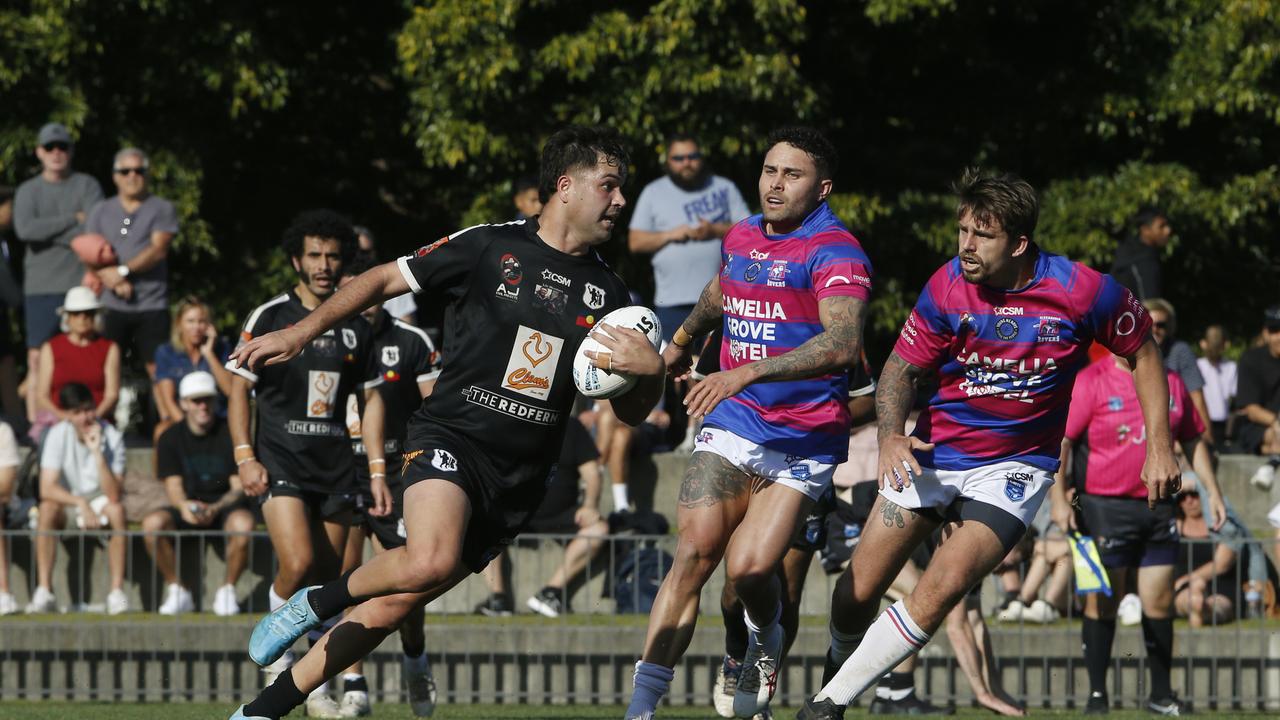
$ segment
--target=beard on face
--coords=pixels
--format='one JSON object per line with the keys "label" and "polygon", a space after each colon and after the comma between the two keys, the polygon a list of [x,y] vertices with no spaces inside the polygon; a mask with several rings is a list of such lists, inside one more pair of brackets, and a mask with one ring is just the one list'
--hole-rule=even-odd
{"label": "beard on face", "polygon": [[672,171],[668,166],[667,173],[668,177],[680,188],[684,190],[695,190],[701,188],[705,181],[706,171],[706,166],[702,165],[697,171],[688,174]]}

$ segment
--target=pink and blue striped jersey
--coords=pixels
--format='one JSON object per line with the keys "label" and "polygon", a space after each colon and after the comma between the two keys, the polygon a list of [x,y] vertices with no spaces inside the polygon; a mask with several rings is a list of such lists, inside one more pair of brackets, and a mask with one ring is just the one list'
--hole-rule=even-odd
{"label": "pink and blue striped jersey", "polygon": [[[785,353],[824,331],[818,313],[818,301],[832,296],[850,296],[867,301],[871,287],[872,265],[860,245],[824,202],[807,217],[799,229],[787,235],[766,236],[760,214],[737,223],[723,239],[720,284],[723,297],[724,339],[721,348],[721,369],[727,370]],[[846,460],[848,447],[847,372],[841,371],[813,379],[751,384],[738,394],[719,403],[706,419],[706,424],[729,431],[770,449],[832,465]]]}
{"label": "pink and blue striped jersey", "polygon": [[938,470],[967,470],[1013,459],[1055,472],[1076,374],[1089,363],[1088,349],[1095,340],[1116,354],[1128,357],[1147,339],[1152,321],[1140,302],[1113,278],[1057,255],[1039,251],[1033,282],[1018,291],[1004,291],[964,281],[957,257],[933,274],[901,332],[894,351],[909,364],[938,371],[940,387],[920,416],[913,435],[937,445],[932,452],[917,453],[922,463]]}

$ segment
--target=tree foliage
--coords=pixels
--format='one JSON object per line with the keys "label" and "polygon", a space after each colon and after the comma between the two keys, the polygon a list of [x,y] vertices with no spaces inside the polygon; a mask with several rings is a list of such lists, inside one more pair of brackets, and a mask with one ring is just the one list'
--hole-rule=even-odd
{"label": "tree foliage", "polygon": [[[661,139],[675,129],[698,133],[717,171],[737,181],[751,205],[765,135],[771,127],[797,121],[827,128],[844,156],[832,205],[862,239],[877,269],[871,349],[882,357],[924,280],[952,251],[954,220],[948,184],[970,164],[1024,175],[1042,191],[1042,245],[1105,269],[1139,205],[1166,206],[1176,231],[1165,262],[1171,298],[1181,311],[1184,336],[1221,321],[1239,338],[1255,331],[1261,307],[1279,301],[1276,232],[1280,185],[1273,149],[1280,140],[1280,10],[1268,0],[1157,0],[1020,3],[1003,0],[865,0],[859,4],[782,0],[451,0],[395,4],[215,3],[211,0],[30,0],[18,9],[0,10],[0,182],[15,183],[34,171],[29,147],[36,128],[50,117],[65,121],[81,135],[79,164],[105,179],[110,154],[125,142],[153,151],[157,190],[177,200],[185,224],[174,269],[182,284],[221,300],[235,316],[289,280],[288,266],[273,247],[290,214],[328,204],[374,226],[391,250],[403,250],[457,226],[510,216],[510,182],[536,168],[538,147],[549,133],[566,122],[609,123],[621,131],[633,147],[631,197],[660,173]],[[635,287],[648,284],[647,261],[628,256],[618,240],[610,257]]]}

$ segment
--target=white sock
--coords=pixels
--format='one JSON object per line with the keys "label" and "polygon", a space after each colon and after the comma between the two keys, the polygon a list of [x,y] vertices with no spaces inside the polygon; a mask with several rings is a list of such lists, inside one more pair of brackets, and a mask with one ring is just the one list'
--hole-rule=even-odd
{"label": "white sock", "polygon": [[771,620],[766,624],[762,626],[756,626],[744,605],[743,615],[746,626],[751,636],[755,637],[759,637],[766,634],[772,630],[775,625],[779,622],[782,608],[779,602]]}
{"label": "white sock", "polygon": [[630,507],[627,484],[616,483],[611,485],[613,497],[614,511],[620,511]]}
{"label": "white sock", "polygon": [[351,681],[359,680],[364,678],[363,674],[353,673],[344,673],[342,677],[344,683]]}
{"label": "white sock", "polygon": [[638,660],[635,667],[633,695],[625,715],[626,720],[652,718],[658,704],[665,695],[674,676],[674,669]]}
{"label": "white sock", "polygon": [[321,696],[321,695],[325,696],[329,695],[330,682],[326,680],[319,686],[310,693],[309,692],[308,697]]}
{"label": "white sock", "polygon": [[269,610],[273,612],[283,606],[287,602],[287,598],[282,598],[276,591],[273,584],[269,588]]}
{"label": "white sock", "polygon": [[922,649],[930,639],[909,616],[902,601],[898,601],[881,614],[866,632],[865,640],[845,662],[832,680],[816,696],[817,700],[829,699],[842,706],[846,706],[892,668],[910,655]]}
{"label": "white sock", "polygon": [[838,630],[833,623],[829,623],[829,631],[831,639],[830,648],[828,653],[832,661],[841,665],[849,658],[861,643],[864,638],[864,634],[846,634]]}

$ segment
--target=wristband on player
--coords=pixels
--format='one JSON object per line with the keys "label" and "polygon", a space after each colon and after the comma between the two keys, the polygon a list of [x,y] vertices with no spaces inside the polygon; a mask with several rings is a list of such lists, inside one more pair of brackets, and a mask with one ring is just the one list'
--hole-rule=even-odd
{"label": "wristband on player", "polygon": [[368,460],[368,464],[372,464],[377,463],[381,464],[385,466],[386,462],[384,458],[372,458]]}
{"label": "wristband on player", "polygon": [[370,479],[381,478],[386,478],[386,474],[379,472],[370,473]]}
{"label": "wristband on player", "polygon": [[250,456],[245,458],[241,459],[236,462],[236,466],[239,467],[247,463],[252,461],[256,461],[256,456]]}
{"label": "wristband on player", "polygon": [[693,337],[684,328],[682,323],[673,334],[672,343],[678,347],[686,347],[693,341]]}
{"label": "wristband on player", "polygon": [[242,444],[234,446],[233,451],[237,451],[243,449],[252,449],[252,445],[248,444]]}

